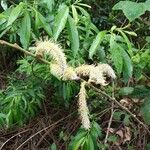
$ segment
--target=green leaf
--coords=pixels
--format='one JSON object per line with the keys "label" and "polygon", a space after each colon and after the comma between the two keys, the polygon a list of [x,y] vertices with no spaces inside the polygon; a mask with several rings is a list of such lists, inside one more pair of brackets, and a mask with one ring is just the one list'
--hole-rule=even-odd
{"label": "green leaf", "polygon": [[93,135],[94,138],[98,138],[96,137],[101,136],[102,133],[100,132],[102,131],[100,125],[96,122],[93,121],[92,123],[92,127],[90,131],[90,134]]}
{"label": "green leaf", "polygon": [[27,49],[29,45],[31,34],[31,19],[29,14],[30,13],[26,11],[24,15],[24,18],[22,19],[21,28],[20,26],[20,31],[19,36],[20,34],[20,40],[23,46],[23,48]]}
{"label": "green leaf", "polygon": [[13,23],[18,17],[19,15],[23,10],[24,3],[21,2],[21,3],[14,8],[12,10],[8,19],[8,21],[6,27],[7,27]]}
{"label": "green leaf", "polygon": [[[50,26],[47,22],[44,16],[38,12],[37,16],[38,18],[36,19],[36,24],[38,28],[39,22],[40,19],[40,22],[41,25],[45,30],[49,36],[52,36],[52,31]],[[39,17],[39,19],[38,21],[38,19]]]}
{"label": "green leaf", "polygon": [[110,49],[111,56],[112,60],[113,61],[115,66],[118,73],[119,74],[121,74],[123,67],[123,60],[122,56],[118,47],[114,48],[116,49]]}
{"label": "green leaf", "polygon": [[73,138],[69,144],[69,146],[68,150],[76,150],[74,149],[79,150],[75,148],[78,148],[83,141],[83,139],[84,141],[87,133],[85,130],[79,130],[75,137]]}
{"label": "green leaf", "polygon": [[[119,140],[118,139],[117,135],[109,135],[108,140],[110,142],[115,143]],[[119,121],[120,121],[120,120],[119,119]]]}
{"label": "green leaf", "polygon": [[81,138],[78,142],[77,140],[76,142],[72,148],[72,150],[79,150],[79,148],[84,141],[85,141],[85,137]]}
{"label": "green leaf", "polygon": [[54,0],[44,0],[41,2],[45,3],[50,12],[52,11],[54,3]]}
{"label": "green leaf", "polygon": [[81,7],[76,5],[75,7],[79,9],[83,15],[89,19],[90,19],[90,15],[89,14],[86,10]]}
{"label": "green leaf", "polygon": [[50,148],[50,150],[57,150],[57,147],[55,143],[53,143]]}
{"label": "green leaf", "polygon": [[125,31],[124,29],[124,32],[128,34],[133,36],[137,36],[138,35],[134,32],[130,31]]}
{"label": "green leaf", "polygon": [[133,93],[134,89],[133,87],[124,87],[119,90],[119,95],[124,96],[125,96],[129,95]]}
{"label": "green leaf", "polygon": [[78,5],[86,7],[91,8],[91,6],[83,3],[78,3]]}
{"label": "green leaf", "polygon": [[11,124],[13,124],[13,116],[11,108],[6,116],[6,121],[7,127],[10,127]]}
{"label": "green leaf", "polygon": [[72,6],[71,4],[73,18],[75,22],[75,24],[77,24],[79,19],[78,18],[78,14],[76,9],[73,4]]}
{"label": "green leaf", "polygon": [[122,35],[127,44],[128,48],[128,53],[131,55],[129,56],[133,56],[132,47],[131,43],[126,35],[122,30],[118,30]]}
{"label": "green leaf", "polygon": [[145,9],[148,11],[150,11],[150,0],[148,0],[143,4],[145,5]]}
{"label": "green leaf", "polygon": [[6,118],[6,114],[0,113],[0,118]]}
{"label": "green leaf", "polygon": [[122,55],[123,61],[123,75],[125,83],[127,83],[129,79],[130,78],[131,78],[133,73],[133,69],[132,62],[129,56],[125,50],[121,47],[119,48]]}
{"label": "green leaf", "polygon": [[39,15],[37,11],[35,11],[35,29],[37,33],[38,31],[39,26],[40,28],[41,22],[39,18]]}
{"label": "green leaf", "polygon": [[150,98],[149,97],[145,99],[144,103],[141,108],[142,109],[140,109],[142,114],[143,114],[144,119],[147,124],[150,125]]}
{"label": "green leaf", "polygon": [[121,74],[123,67],[123,62],[122,53],[121,55],[120,50],[117,43],[115,41],[113,36],[111,36],[110,41],[110,48],[111,58],[115,66],[118,73],[119,74]]}
{"label": "green leaf", "polygon": [[90,28],[98,34],[99,33],[99,29],[91,22],[90,24]]}
{"label": "green leaf", "polygon": [[88,135],[87,146],[87,150],[95,150],[93,140],[90,134]]}
{"label": "green leaf", "polygon": [[68,18],[68,25],[67,23],[68,27],[67,25],[68,29],[69,39],[71,43],[71,47],[73,54],[73,55],[75,58],[77,54],[79,49],[79,40],[78,31],[74,21],[72,17],[70,15]]}
{"label": "green leaf", "polygon": [[145,5],[144,3],[140,3],[129,1],[119,1],[113,8],[113,10],[122,10],[124,14],[129,20],[129,21],[133,21],[134,20],[145,13],[146,9],[145,10]]}
{"label": "green leaf", "polygon": [[98,49],[97,54],[98,58],[99,56],[100,62],[106,63],[106,56],[105,52],[104,47],[100,46]]}
{"label": "green leaf", "polygon": [[93,59],[93,55],[97,52],[96,51],[98,48],[100,44],[103,40],[105,36],[106,32],[107,31],[102,31],[98,33],[91,46],[89,50],[89,58],[92,59]]}
{"label": "green leaf", "polygon": [[150,150],[150,144],[149,142],[146,146],[146,150]]}
{"label": "green leaf", "polygon": [[53,35],[55,42],[57,40],[60,34],[64,28],[68,17],[69,11],[69,10],[68,6],[64,5],[63,5],[56,16],[55,15],[55,19],[53,29],[53,34],[55,35]]}

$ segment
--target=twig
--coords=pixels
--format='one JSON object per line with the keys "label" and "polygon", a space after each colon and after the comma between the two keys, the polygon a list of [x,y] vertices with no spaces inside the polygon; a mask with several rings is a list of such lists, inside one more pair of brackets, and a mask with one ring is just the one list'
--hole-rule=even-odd
{"label": "twig", "polygon": [[129,114],[130,114],[132,118],[133,118],[146,129],[149,134],[150,134],[150,131],[146,125],[135,116],[137,115],[135,115],[129,110],[125,107],[119,102],[114,98],[110,96],[106,93],[95,87],[91,84],[87,82],[86,84],[88,84],[86,85],[90,87],[97,92],[97,94],[101,95],[99,96],[103,95],[109,99],[110,100],[115,102],[113,103],[115,103],[121,108]]}
{"label": "twig", "polygon": [[45,138],[50,132],[52,130],[56,127],[54,126],[48,130],[47,129],[47,133],[46,131],[44,135],[40,135],[42,136],[36,145],[37,148],[41,143],[43,140],[44,138],[45,140]]}
{"label": "twig", "polygon": [[[112,101],[111,114],[108,125],[105,138],[104,143],[105,144],[106,144],[108,139],[110,128],[112,123],[113,115],[115,111],[114,110],[114,101]],[[112,93],[112,98],[116,97],[114,95],[114,81],[112,81],[112,90],[113,88]]]}
{"label": "twig", "polygon": [[[49,126],[44,128],[31,136],[20,145],[16,150],[18,150],[25,144],[34,137],[43,131],[48,129],[56,125],[62,121],[66,119],[75,113],[76,112],[72,112],[72,113],[65,117],[57,121]],[[0,150],[1,150],[1,149],[0,148]]]}
{"label": "twig", "polygon": [[0,150],[2,150],[2,149],[6,144],[7,143],[12,139],[17,136],[30,130],[28,129],[26,130],[25,130],[16,134],[5,141],[0,148]]}
{"label": "twig", "polygon": [[32,53],[22,48],[17,44],[16,43],[12,44],[3,40],[0,40],[0,44],[2,45],[6,45],[10,47],[12,47],[26,54],[27,55],[31,56],[37,59],[46,64],[50,65],[51,63],[48,61],[42,58],[35,57],[37,56]]}
{"label": "twig", "polygon": [[[150,135],[150,131],[146,125],[135,116],[137,115],[135,115],[129,110],[121,104],[114,98],[110,96],[106,93],[97,88],[91,84],[87,82],[86,81],[86,85],[90,87],[97,92],[97,95],[98,93],[101,97],[101,94],[108,98],[110,100],[115,102],[113,103],[115,103],[121,108],[129,114],[140,124],[147,130]],[[46,60],[41,58],[37,58],[36,55],[32,54],[34,53],[29,52],[26,50],[22,48],[15,43],[16,44],[12,44],[2,40],[0,40],[0,44],[9,46],[21,51],[24,53],[33,57],[40,60],[42,62],[46,64],[50,65],[50,62]],[[84,81],[82,78],[81,81]],[[32,135],[30,138],[32,139]],[[43,131],[42,129],[41,133]],[[37,133],[36,136],[38,133],[37,131]],[[17,148],[16,150],[18,150]]]}
{"label": "twig", "polygon": [[105,145],[107,142],[108,138],[110,129],[112,122],[114,111],[114,102],[112,102],[111,113],[111,114],[108,125],[105,138],[104,143]]}

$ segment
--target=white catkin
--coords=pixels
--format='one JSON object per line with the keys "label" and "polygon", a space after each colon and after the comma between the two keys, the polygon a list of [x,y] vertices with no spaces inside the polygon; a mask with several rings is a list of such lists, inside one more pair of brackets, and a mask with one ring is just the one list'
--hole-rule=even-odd
{"label": "white catkin", "polygon": [[117,78],[116,77],[115,73],[111,66],[107,64],[98,64],[97,68],[104,74],[105,74],[113,79]]}
{"label": "white catkin", "polygon": [[75,72],[73,67],[67,67],[63,75],[63,78],[61,79],[66,80],[78,80],[81,79],[77,76],[76,72]]}
{"label": "white catkin", "polygon": [[90,127],[89,112],[86,100],[86,93],[85,86],[85,82],[82,82],[81,84],[81,88],[80,89],[78,102],[79,106],[78,111],[80,115],[81,120],[83,127],[87,130],[89,130],[91,126]]}
{"label": "white catkin", "polygon": [[36,44],[37,53],[38,52],[44,52],[46,54],[50,55],[54,61],[54,63],[58,64],[60,67],[62,71],[62,75],[67,67],[67,64],[65,55],[63,51],[59,45],[49,40],[45,40],[47,41],[38,41]]}

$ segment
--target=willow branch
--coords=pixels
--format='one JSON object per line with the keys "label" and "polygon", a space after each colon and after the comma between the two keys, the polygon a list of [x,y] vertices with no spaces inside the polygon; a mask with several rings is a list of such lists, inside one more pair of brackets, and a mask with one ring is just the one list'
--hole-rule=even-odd
{"label": "willow branch", "polygon": [[20,51],[27,55],[31,56],[37,59],[46,64],[50,65],[51,63],[48,61],[42,58],[36,57],[37,56],[32,53],[22,48],[17,44],[16,43],[12,44],[3,40],[0,40],[0,44],[2,45],[6,45],[10,47],[15,48],[15,49]]}
{"label": "willow branch", "polygon": [[137,115],[133,114],[130,110],[127,110],[129,109],[125,107],[119,102],[114,98],[110,96],[106,93],[95,87],[91,84],[87,82],[87,86],[88,86],[93,89],[93,90],[97,92],[97,94],[101,96],[102,95],[103,95],[109,99],[110,101],[114,101],[114,103],[116,103],[119,107],[125,111],[133,118],[146,129],[149,134],[150,134],[150,130],[148,129],[147,125],[146,125],[135,116]]}
{"label": "willow branch", "polygon": [[[147,126],[148,125],[146,125],[136,117],[136,115],[134,114],[129,110],[125,107],[113,97],[110,96],[106,93],[97,88],[91,84],[87,82],[86,81],[86,85],[93,89],[93,90],[97,92],[97,94],[101,95],[99,96],[103,95],[109,99],[109,100],[114,102],[115,103],[122,109],[125,111],[140,124],[147,130],[150,135],[150,132]],[[6,45],[10,47],[12,47],[26,54],[27,55],[31,56],[37,59],[46,64],[50,65],[51,63],[48,61],[42,58],[35,57],[37,56],[32,53],[22,48],[18,45],[15,43],[16,44],[12,44],[3,40],[0,40],[0,44],[2,45]],[[84,81],[82,78],[81,81]]]}

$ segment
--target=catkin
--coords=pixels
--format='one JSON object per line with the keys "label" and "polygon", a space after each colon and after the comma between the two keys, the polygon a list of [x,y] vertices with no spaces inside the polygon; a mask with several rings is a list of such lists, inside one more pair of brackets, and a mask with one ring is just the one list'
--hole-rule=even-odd
{"label": "catkin", "polygon": [[40,55],[40,56],[44,54],[44,53],[50,55],[54,61],[54,63],[59,65],[62,71],[62,75],[63,74],[67,66],[66,58],[64,53],[63,52],[62,48],[57,44],[49,40],[45,40],[47,41],[38,41],[36,44],[36,55]]}
{"label": "catkin", "polygon": [[89,76],[91,71],[92,70],[93,70],[95,66],[93,65],[82,65],[76,68],[75,69],[75,73],[76,71],[77,75],[82,76]]}
{"label": "catkin", "polygon": [[105,74],[113,79],[117,78],[116,77],[115,73],[111,66],[107,64],[98,64],[98,66],[96,66],[100,72],[101,71],[104,75]]}
{"label": "catkin", "polygon": [[77,75],[73,68],[71,67],[67,67],[63,75],[63,80],[79,80],[80,79]]}
{"label": "catkin", "polygon": [[85,129],[88,130],[90,129],[90,123],[89,116],[89,112],[86,100],[86,93],[85,86],[85,82],[82,82],[81,84],[81,88],[80,89],[78,102],[79,106],[78,111],[79,112],[82,124]]}

